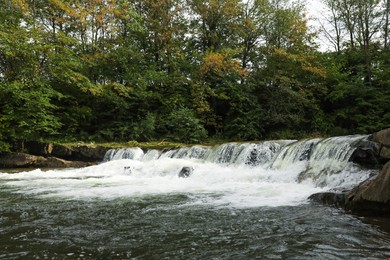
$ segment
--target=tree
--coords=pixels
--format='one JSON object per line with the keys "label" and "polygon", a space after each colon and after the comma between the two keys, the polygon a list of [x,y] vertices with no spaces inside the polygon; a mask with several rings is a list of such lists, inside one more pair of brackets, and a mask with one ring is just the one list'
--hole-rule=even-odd
{"label": "tree", "polygon": [[[50,87],[47,71],[47,61],[51,54],[52,46],[44,44],[47,34],[39,28],[34,27],[29,16],[27,3],[23,1],[17,2],[6,3],[7,8],[2,10],[3,17],[0,24],[0,64],[2,64],[0,74],[1,89],[0,90],[0,120],[2,124],[0,136],[9,142],[20,141],[23,147],[24,140],[35,140],[54,135],[58,133],[57,131],[61,125],[59,118],[55,115],[56,107],[52,101],[61,98],[61,95]],[[2,145],[3,148],[7,146]]]}
{"label": "tree", "polygon": [[239,25],[239,19],[241,12],[241,3],[237,0],[209,0],[205,1],[197,0],[188,0],[188,4],[190,8],[190,12],[189,14],[191,18],[192,28],[191,32],[195,41],[195,46],[200,49],[204,53],[209,51],[212,52],[217,52],[221,49],[228,48],[233,48],[237,42],[236,36]]}

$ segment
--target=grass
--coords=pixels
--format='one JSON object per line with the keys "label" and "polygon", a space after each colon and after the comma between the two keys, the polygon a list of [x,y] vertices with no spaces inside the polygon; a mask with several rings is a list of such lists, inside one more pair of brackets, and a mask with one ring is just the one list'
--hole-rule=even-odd
{"label": "grass", "polygon": [[71,148],[71,147],[80,146],[88,146],[93,147],[100,146],[108,148],[116,148],[135,147],[139,147],[145,149],[177,149],[177,148],[193,146],[195,144],[188,144],[173,142],[166,141],[162,140],[164,141],[141,142],[134,141],[122,142],[102,142],[104,143],[96,142],[78,142],[60,143],[58,144]]}

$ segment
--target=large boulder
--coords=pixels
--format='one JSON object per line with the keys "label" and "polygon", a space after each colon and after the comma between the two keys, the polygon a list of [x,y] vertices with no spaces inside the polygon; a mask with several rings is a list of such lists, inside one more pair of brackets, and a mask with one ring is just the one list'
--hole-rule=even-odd
{"label": "large boulder", "polygon": [[23,153],[9,153],[0,157],[0,167],[5,168],[25,168],[34,167],[39,164],[41,164],[46,160],[45,158],[41,156],[37,156]]}
{"label": "large boulder", "polygon": [[367,140],[363,140],[353,146],[356,148],[350,159],[352,161],[366,167],[373,168],[373,167],[378,168],[384,165],[386,162],[390,160],[390,128],[388,128],[375,133],[370,136]]}
{"label": "large boulder", "polygon": [[385,164],[377,177],[373,179],[369,179],[358,186],[346,194],[346,201],[345,208],[357,212],[365,213],[369,214],[373,213],[390,214],[390,161]]}
{"label": "large boulder", "polygon": [[380,144],[380,149],[379,154],[381,158],[383,161],[387,161],[390,160],[390,128],[388,128],[383,130],[382,130],[373,134],[373,136],[372,140]]}
{"label": "large boulder", "polygon": [[381,145],[379,143],[372,141],[366,140],[362,140],[356,145],[356,149],[355,150],[351,156],[350,161],[352,161],[366,167],[376,167],[380,165],[380,157],[379,153]]}
{"label": "large boulder", "polygon": [[374,142],[377,142],[382,144],[383,145],[390,147],[390,128],[387,128],[373,134],[373,138],[372,138]]}

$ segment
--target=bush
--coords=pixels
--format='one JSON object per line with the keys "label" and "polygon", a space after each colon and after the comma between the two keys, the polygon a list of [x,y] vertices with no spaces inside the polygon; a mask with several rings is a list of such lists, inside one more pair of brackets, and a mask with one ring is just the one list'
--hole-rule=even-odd
{"label": "bush", "polygon": [[207,137],[207,132],[204,128],[200,121],[195,115],[193,111],[187,108],[181,108],[170,113],[165,124],[168,132],[167,136],[170,140],[175,141],[187,143],[199,143]]}

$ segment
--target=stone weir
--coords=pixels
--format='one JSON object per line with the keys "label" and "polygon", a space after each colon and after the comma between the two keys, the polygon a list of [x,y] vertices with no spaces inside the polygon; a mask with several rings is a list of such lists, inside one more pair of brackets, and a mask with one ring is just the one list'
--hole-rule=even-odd
{"label": "stone weir", "polygon": [[338,207],[346,209],[348,211],[362,215],[383,215],[390,216],[390,128],[387,128],[372,135],[367,142],[362,143],[355,151],[351,158],[355,162],[367,167],[380,167],[379,174],[372,176],[355,187],[350,190],[334,192],[329,192],[317,193],[310,196],[309,199],[315,202]]}

